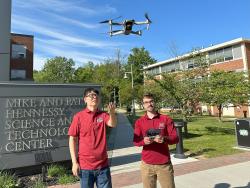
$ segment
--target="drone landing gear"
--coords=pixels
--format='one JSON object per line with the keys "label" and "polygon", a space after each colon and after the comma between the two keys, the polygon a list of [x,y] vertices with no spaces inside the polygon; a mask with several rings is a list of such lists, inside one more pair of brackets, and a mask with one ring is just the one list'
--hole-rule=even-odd
{"label": "drone landing gear", "polygon": [[141,36],[142,34],[142,30],[137,30],[139,31],[131,31],[132,34],[135,34]]}

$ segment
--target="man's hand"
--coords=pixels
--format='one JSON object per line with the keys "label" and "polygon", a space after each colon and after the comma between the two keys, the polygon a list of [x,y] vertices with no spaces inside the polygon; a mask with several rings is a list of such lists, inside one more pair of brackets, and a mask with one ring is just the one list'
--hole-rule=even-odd
{"label": "man's hand", "polygon": [[163,137],[159,135],[157,135],[156,137],[155,135],[154,142],[159,143],[163,143],[164,141],[164,137]]}
{"label": "man's hand", "polygon": [[78,163],[73,163],[72,166],[72,172],[74,176],[79,176],[79,174],[80,168]]}
{"label": "man's hand", "polygon": [[108,108],[108,112],[110,116],[110,118],[108,122],[107,123],[108,126],[111,127],[116,127],[117,123],[117,120],[115,112],[115,107],[116,109],[115,105],[116,107],[115,103],[110,102],[107,107]]}
{"label": "man's hand", "polygon": [[110,102],[107,107],[108,108],[108,112],[111,116],[111,114],[115,114],[115,108],[116,110],[115,103],[111,102]]}
{"label": "man's hand", "polygon": [[149,137],[144,137],[144,141],[145,145],[148,145],[152,143],[154,141]]}

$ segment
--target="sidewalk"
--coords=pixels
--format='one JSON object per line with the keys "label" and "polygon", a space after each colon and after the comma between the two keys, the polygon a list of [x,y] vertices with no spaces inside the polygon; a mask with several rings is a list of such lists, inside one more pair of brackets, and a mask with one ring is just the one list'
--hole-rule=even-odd
{"label": "sidewalk", "polygon": [[[208,159],[198,160],[193,158],[181,159],[177,159],[171,156],[173,165],[174,164],[176,188],[250,188],[250,151],[238,154]],[[118,124],[117,128],[113,129],[109,138],[108,145],[111,168],[112,180],[113,188],[142,188],[142,186],[139,168],[140,162],[140,153],[142,148],[134,147],[132,142],[133,138],[133,130],[127,118],[123,114],[119,113],[118,116]],[[80,186],[78,182],[77,184],[64,186],[52,186],[49,188],[79,188]]]}

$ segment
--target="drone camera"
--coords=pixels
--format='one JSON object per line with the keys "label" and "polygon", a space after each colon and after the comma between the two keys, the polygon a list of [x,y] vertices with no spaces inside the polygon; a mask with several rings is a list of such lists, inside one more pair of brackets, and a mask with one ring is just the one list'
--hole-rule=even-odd
{"label": "drone camera", "polygon": [[150,128],[152,129],[148,129],[146,133],[146,134],[150,139],[154,139],[157,135],[160,135],[161,131],[162,130],[158,129]]}

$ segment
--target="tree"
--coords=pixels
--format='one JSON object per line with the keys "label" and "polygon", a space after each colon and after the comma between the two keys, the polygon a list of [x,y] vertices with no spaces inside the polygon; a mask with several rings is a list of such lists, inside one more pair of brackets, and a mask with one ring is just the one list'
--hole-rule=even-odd
{"label": "tree", "polygon": [[64,83],[68,83],[73,81],[74,72],[74,68],[73,67],[75,64],[73,60],[72,59],[68,59],[64,57],[53,57],[55,58],[48,59],[44,66],[42,70],[35,74],[34,79],[38,82],[51,82]]}
{"label": "tree", "polygon": [[[161,80],[154,78],[153,79],[162,89],[164,94],[164,103],[168,106],[177,107],[181,109],[182,116],[184,121],[187,121],[187,116],[190,112],[195,111],[198,104],[202,95],[201,84],[202,78],[208,74],[207,69],[208,65],[206,60],[205,55],[197,51],[193,51],[188,58],[190,65],[193,64],[189,68],[185,63],[179,66],[182,67],[181,71],[175,72],[170,72],[162,73],[161,76],[162,76]],[[185,62],[186,58],[179,62]],[[152,80],[152,76],[148,77]]]}
{"label": "tree", "polygon": [[121,79],[119,83],[119,89],[120,101],[122,105],[130,106],[132,103],[132,91],[131,82],[125,79]]}
{"label": "tree", "polygon": [[[164,106],[167,97],[165,92],[164,91],[159,85],[160,84],[158,84],[154,82],[151,82],[143,86],[143,93],[152,93],[154,97],[154,101],[157,109],[159,109]],[[140,100],[142,106],[142,103],[141,96],[144,94],[140,94]]]}
{"label": "tree", "polygon": [[149,52],[143,47],[141,48],[134,48],[130,51],[133,52],[129,55],[128,59],[128,63],[126,67],[125,65],[126,70],[129,70],[130,72],[130,66],[132,63],[133,69],[134,81],[135,85],[138,84],[143,84],[143,70],[142,72],[143,67],[151,64],[156,63],[156,60],[150,56]]}
{"label": "tree", "polygon": [[82,83],[87,82],[91,82],[93,81],[94,71],[94,63],[90,61],[87,65],[83,67],[79,67],[74,73],[75,77],[74,75],[74,82]]}
{"label": "tree", "polygon": [[[108,103],[111,99],[112,93],[114,92],[114,88],[118,88],[120,81],[120,77],[117,76],[117,72],[112,70],[116,70],[117,66],[117,64],[111,59],[107,59],[109,60],[105,60],[104,63],[100,64],[95,66],[94,71],[93,79],[92,82],[103,85],[102,86],[102,98],[104,103]],[[116,92],[118,92],[117,90]]]}
{"label": "tree", "polygon": [[223,107],[229,105],[229,104],[240,105],[247,104],[249,99],[249,82],[247,78],[246,77],[244,72],[231,72],[219,71],[215,71],[211,73],[211,75],[204,81],[203,86],[203,88],[204,92],[202,100],[208,104],[211,105],[216,106],[218,110],[218,117],[221,122],[221,118]]}

